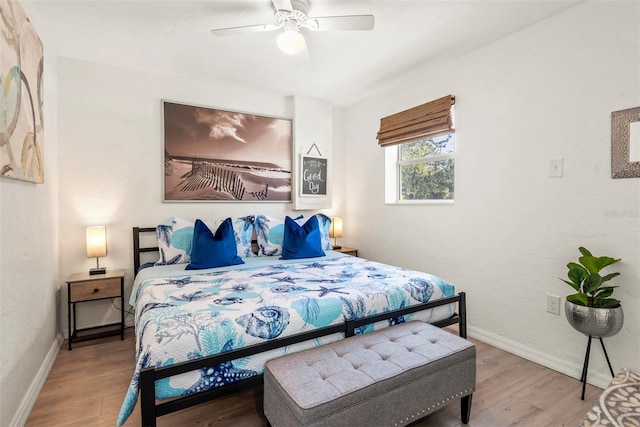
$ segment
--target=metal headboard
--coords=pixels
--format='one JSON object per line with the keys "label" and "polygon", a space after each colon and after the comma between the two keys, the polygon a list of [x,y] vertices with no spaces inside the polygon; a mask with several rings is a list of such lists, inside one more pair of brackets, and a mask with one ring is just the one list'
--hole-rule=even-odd
{"label": "metal headboard", "polygon": [[[156,233],[156,227],[133,227],[133,252],[134,274],[138,274],[137,273],[141,265],[141,253],[146,252],[158,252],[159,254],[159,249],[157,245],[141,247],[140,244],[140,233]],[[257,254],[258,248],[257,241],[254,237],[252,240],[252,251]],[[156,242],[155,238],[153,242]]]}
{"label": "metal headboard", "polygon": [[158,252],[159,250],[158,246],[150,246],[140,247],[140,233],[156,233],[156,227],[133,227],[133,252],[134,272],[136,275],[141,264],[141,253],[146,252]]}

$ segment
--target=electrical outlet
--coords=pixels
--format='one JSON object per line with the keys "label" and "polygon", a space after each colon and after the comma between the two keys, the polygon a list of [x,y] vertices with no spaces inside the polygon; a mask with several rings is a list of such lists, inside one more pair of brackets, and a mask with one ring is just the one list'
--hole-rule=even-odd
{"label": "electrical outlet", "polygon": [[555,295],[547,294],[547,298],[546,311],[557,315],[560,315],[560,297]]}

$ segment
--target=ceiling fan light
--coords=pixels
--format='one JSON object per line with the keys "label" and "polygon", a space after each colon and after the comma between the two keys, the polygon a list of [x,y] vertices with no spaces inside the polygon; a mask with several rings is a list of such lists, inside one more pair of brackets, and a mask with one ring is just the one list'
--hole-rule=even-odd
{"label": "ceiling fan light", "polygon": [[295,31],[285,30],[277,37],[277,44],[280,49],[286,54],[290,55],[294,55],[302,51],[305,47],[305,40],[303,36],[299,31]]}

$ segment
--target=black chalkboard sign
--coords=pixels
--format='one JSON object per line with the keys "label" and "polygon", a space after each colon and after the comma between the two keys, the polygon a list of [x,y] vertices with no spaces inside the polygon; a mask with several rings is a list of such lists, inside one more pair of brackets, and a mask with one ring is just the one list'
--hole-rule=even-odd
{"label": "black chalkboard sign", "polygon": [[302,195],[315,196],[326,196],[327,192],[327,158],[302,155],[301,168],[301,175]]}

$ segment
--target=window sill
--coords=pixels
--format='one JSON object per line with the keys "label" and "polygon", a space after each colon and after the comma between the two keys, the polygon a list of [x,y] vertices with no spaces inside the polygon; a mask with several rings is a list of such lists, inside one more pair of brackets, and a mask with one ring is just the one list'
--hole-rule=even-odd
{"label": "window sill", "polygon": [[454,200],[418,200],[416,201],[403,201],[389,202],[385,202],[385,205],[390,206],[401,206],[428,205],[432,206],[437,205],[442,205],[446,206],[450,205],[454,205]]}

